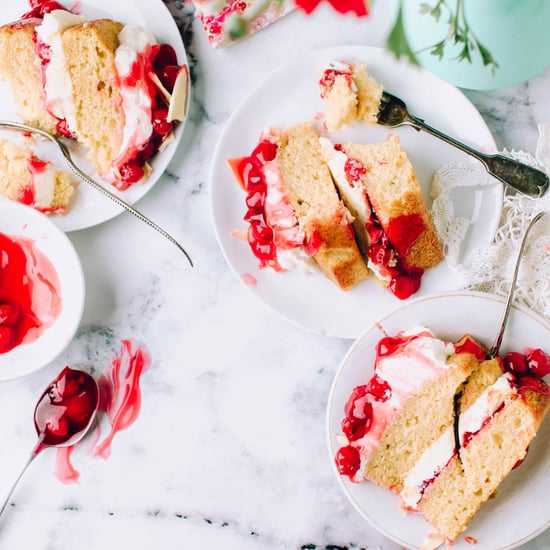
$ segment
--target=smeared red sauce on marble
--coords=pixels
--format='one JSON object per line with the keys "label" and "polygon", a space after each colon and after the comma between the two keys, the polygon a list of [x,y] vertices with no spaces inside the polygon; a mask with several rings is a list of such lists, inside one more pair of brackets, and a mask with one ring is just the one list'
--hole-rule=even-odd
{"label": "smeared red sauce on marble", "polygon": [[32,239],[0,233],[0,353],[5,353],[20,345],[36,341],[40,335],[52,325],[61,312],[62,308],[61,288],[58,274],[50,260],[41,252]]}
{"label": "smeared red sauce on marble", "polygon": [[[99,390],[98,423],[91,437],[94,442],[90,452],[92,456],[106,459],[110,456],[112,443],[117,433],[130,427],[138,416],[141,406],[141,394],[140,385],[141,375],[149,368],[151,361],[148,350],[144,346],[126,338],[121,343],[121,350],[111,361],[98,380]],[[79,474],[71,462],[73,447],[58,449],[55,474],[58,479],[65,483],[77,482]],[[103,429],[107,424],[107,432]]]}

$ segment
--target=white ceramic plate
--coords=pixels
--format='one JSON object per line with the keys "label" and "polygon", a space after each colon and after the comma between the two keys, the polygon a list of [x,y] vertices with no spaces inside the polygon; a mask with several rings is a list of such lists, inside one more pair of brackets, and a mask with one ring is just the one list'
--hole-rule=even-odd
{"label": "white ceramic plate", "polygon": [[20,345],[6,353],[0,354],[0,381],[11,379],[28,374],[46,365],[57,357],[70,342],[79,326],[82,317],[85,299],[85,282],[80,260],[69,238],[44,215],[29,207],[12,202],[0,202],[0,234],[25,237],[32,240],[34,244],[52,263],[59,277],[62,306],[61,312],[51,327],[44,331],[35,342]]}
{"label": "white ceramic plate", "polygon": [[[179,63],[189,65],[180,33],[174,20],[162,0],[128,0],[122,3],[110,0],[83,0],[77,3],[82,14],[91,19],[106,17],[121,21],[126,24],[135,24],[148,29],[154,33],[159,43],[169,43],[176,51]],[[72,197],[69,211],[64,216],[51,216],[54,223],[64,231],[70,231],[87,228],[111,219],[124,210],[117,204],[85,183],[81,181]],[[148,192],[159,179],[171,160],[183,133],[185,121],[178,123],[174,132],[175,140],[152,159],[153,173],[144,184],[135,184],[123,192],[117,191],[112,185],[101,180],[89,162],[85,160],[82,154],[76,154],[74,160],[83,170],[125,201],[133,205]],[[10,89],[4,82],[0,82],[0,119],[18,120],[16,107]],[[13,0],[4,4],[0,14],[0,24],[4,24],[18,19],[22,14],[30,9],[28,0]],[[43,146],[40,151],[45,151],[45,158],[50,151],[52,159],[60,166],[70,171],[56,150],[55,145],[51,144],[46,152]],[[13,132],[1,131],[0,137],[9,139]],[[75,2],[64,2],[68,6],[72,6]],[[190,98],[190,86],[188,86],[188,103]]]}
{"label": "white ceramic plate", "polygon": [[[231,236],[233,229],[246,227],[243,217],[245,213],[245,196],[226,165],[226,158],[249,155],[257,143],[261,131],[269,125],[280,127],[305,120],[314,120],[323,110],[318,84],[322,65],[334,59],[359,60],[366,63],[368,71],[389,90],[405,99],[413,113],[445,132],[473,146],[488,151],[496,150],[494,141],[486,125],[475,108],[458,89],[437,79],[421,69],[396,61],[391,55],[380,49],[360,46],[346,46],[315,51],[277,70],[246,98],[230,118],[220,138],[214,154],[210,178],[211,213],[218,240],[228,263],[240,279],[246,281],[256,280],[257,284],[245,283],[254,294],[289,320],[303,327],[329,335],[354,339],[374,319],[396,308],[401,302],[371,279],[344,293],[322,275],[307,275],[292,272],[276,273],[269,268],[260,270],[247,242]],[[482,188],[465,188],[455,195],[455,213],[472,221],[463,250],[465,255],[475,248],[491,241],[498,225],[501,210],[502,188],[499,183]],[[434,171],[447,161],[466,161],[466,155],[432,137],[409,128],[401,128],[394,131],[398,135],[413,164],[429,205],[429,190]],[[459,283],[443,261],[437,268],[426,273],[418,296],[459,288]],[[347,139],[358,142],[376,142],[386,137],[389,129],[358,124],[335,134],[337,140]]]}
{"label": "white ceramic plate", "polygon": [[[376,344],[383,335],[380,326],[389,335],[421,324],[431,329],[441,339],[456,340],[468,332],[490,348],[493,344],[504,307],[503,298],[475,292],[456,292],[413,300],[373,324],[350,348],[337,371],[329,396],[327,410],[327,435],[330,459],[335,473],[344,492],[358,512],[381,532],[406,548],[419,549],[431,529],[425,520],[418,514],[406,514],[400,509],[399,498],[394,494],[368,482],[354,483],[337,473],[333,458],[338,448],[335,436],[339,433],[345,403],[354,387],[365,383],[372,376]],[[543,505],[550,491],[550,416],[543,423],[537,436],[531,444],[526,460],[504,480],[493,498],[483,505],[470,523],[468,529],[455,540],[453,550],[472,550],[472,544],[465,541],[464,536],[473,537],[481,548],[511,549],[523,544],[550,526],[550,508]],[[547,322],[525,309],[513,307],[500,352],[522,351],[527,347],[541,347],[550,353],[550,327]]]}

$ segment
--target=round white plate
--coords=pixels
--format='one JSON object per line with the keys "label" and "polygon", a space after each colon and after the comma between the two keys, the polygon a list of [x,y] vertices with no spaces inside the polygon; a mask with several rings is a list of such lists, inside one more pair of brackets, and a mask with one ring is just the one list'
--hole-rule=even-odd
{"label": "round white plate", "polygon": [[[490,348],[495,338],[504,307],[504,299],[478,292],[457,292],[416,299],[378,320],[351,346],[337,371],[329,396],[327,408],[327,435],[330,459],[335,473],[345,494],[361,515],[386,536],[407,548],[419,549],[432,529],[419,514],[406,514],[401,510],[398,496],[369,482],[353,483],[337,472],[333,458],[338,448],[336,439],[344,413],[344,406],[353,388],[364,383],[372,376],[376,344],[383,335],[381,328],[389,335],[419,324],[431,329],[440,338],[455,341],[466,333],[471,334]],[[464,533],[457,538],[452,550],[472,550],[472,544],[466,541],[465,536],[474,537],[478,548],[496,548],[503,550],[514,548],[526,542],[550,526],[550,507],[543,505],[550,491],[550,417],[545,419],[536,438],[532,441],[526,460],[505,479],[498,489],[495,496],[482,506]],[[550,353],[550,325],[524,308],[513,307],[501,347],[501,353],[539,347]]]}
{"label": "round white plate", "polygon": [[[80,12],[90,19],[109,18],[128,24],[139,25],[153,32],[158,42],[169,44],[176,50],[179,65],[188,65],[188,60],[180,33],[174,20],[162,0],[128,0],[122,3],[110,0],[83,0],[77,3]],[[51,216],[54,223],[64,231],[70,231],[88,228],[111,219],[123,211],[119,205],[81,180],[71,199],[70,207],[65,215]],[[171,160],[183,133],[185,121],[181,121],[174,130],[174,141],[152,159],[153,172],[144,184],[134,184],[124,191],[120,192],[110,184],[101,180],[92,166],[82,153],[75,152],[74,161],[89,175],[127,203],[133,205],[148,192],[159,179]],[[6,83],[0,81],[0,119],[19,121],[17,110],[12,94]],[[4,4],[0,14],[0,24],[4,24],[18,19],[22,14],[30,9],[28,0],[13,0]],[[63,162],[63,157],[58,153],[54,144],[40,146],[40,153],[49,160],[54,160],[57,165],[70,171],[69,167]],[[1,131],[0,138],[9,139],[13,132]],[[65,5],[72,6],[75,2],[66,1]],[[190,98],[190,84],[187,97],[188,103]]]}
{"label": "round white plate", "polygon": [[6,353],[0,354],[0,382],[28,374],[39,369],[55,359],[70,342],[79,326],[82,317],[85,299],[85,282],[80,260],[69,238],[44,215],[29,207],[8,201],[0,203],[0,234],[24,237],[32,240],[34,244],[50,261],[56,270],[59,277],[62,309],[54,323],[33,342],[19,345]]}
{"label": "round white plate", "polygon": [[[246,156],[253,150],[263,129],[268,126],[281,127],[306,120],[313,120],[324,111],[318,85],[322,66],[328,61],[340,59],[364,62],[369,72],[387,89],[404,98],[413,113],[450,135],[482,150],[495,151],[496,146],[488,128],[475,108],[459,90],[418,68],[396,60],[382,49],[358,46],[344,46],[315,51],[278,69],[245,99],[229,119],[215,150],[210,177],[211,214],[219,243],[227,261],[236,274],[254,294],[289,320],[303,327],[332,336],[355,338],[372,320],[396,308],[401,302],[377,284],[373,277],[348,292],[343,292],[321,274],[307,275],[292,272],[276,273],[270,268],[260,270],[247,242],[231,236],[233,230],[247,226],[243,219],[246,210],[244,193],[235,180],[226,163],[227,158]],[[502,186],[496,182],[488,187],[460,189],[454,198],[455,213],[472,221],[463,249],[465,255],[477,247],[491,242],[499,222],[502,199]],[[466,161],[466,155],[433,137],[409,128],[394,129],[414,166],[429,206],[429,191],[434,171],[447,161]],[[419,296],[460,288],[459,280],[442,261],[439,266],[425,274]],[[381,141],[389,133],[387,128],[357,124],[334,135],[336,140],[362,142]]]}

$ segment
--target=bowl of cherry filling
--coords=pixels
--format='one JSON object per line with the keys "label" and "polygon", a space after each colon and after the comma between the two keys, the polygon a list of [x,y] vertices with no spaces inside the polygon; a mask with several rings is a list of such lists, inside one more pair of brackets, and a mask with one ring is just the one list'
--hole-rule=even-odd
{"label": "bowl of cherry filling", "polygon": [[85,299],[85,282],[80,260],[69,238],[44,215],[27,206],[5,200],[0,202],[0,382],[28,374],[46,365],[56,358],[71,341],[81,321]]}

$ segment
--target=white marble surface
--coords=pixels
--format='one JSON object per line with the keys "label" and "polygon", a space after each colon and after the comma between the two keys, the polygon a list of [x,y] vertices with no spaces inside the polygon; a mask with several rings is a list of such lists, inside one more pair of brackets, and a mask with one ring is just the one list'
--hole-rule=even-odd
{"label": "white marble surface", "polygon": [[[173,246],[127,213],[97,227],[69,234],[82,260],[87,283],[87,301],[80,331],[67,350],[54,362],[32,375],[0,385],[0,492],[6,491],[34,443],[32,412],[40,392],[65,364],[101,370],[117,350],[121,338],[133,338],[144,343],[152,355],[152,366],[142,377],[142,410],[136,423],[115,438],[111,458],[103,460],[80,454],[73,460],[81,475],[77,484],[63,485],[53,476],[54,452],[44,451],[25,474],[0,522],[0,549],[191,549],[216,548],[245,550],[306,549],[318,550],[399,549],[362,520],[345,498],[332,471],[325,441],[325,408],[329,388],[336,368],[352,342],[323,336],[293,326],[257,301],[230,271],[217,244],[210,220],[208,178],[212,151],[226,121],[243,97],[275,67],[313,48],[346,44],[382,45],[389,25],[387,3],[376,1],[369,20],[339,17],[326,6],[308,18],[296,12],[247,40],[224,50],[214,50],[207,42],[197,22],[181,2],[170,2],[171,11],[178,16],[191,64],[193,99],[184,138],[166,175],[138,207],[184,243],[196,264],[191,269]],[[550,106],[546,100],[550,71],[522,85],[494,92],[466,92],[488,123],[499,146],[534,151],[537,135],[536,122],[550,119]],[[523,546],[531,550],[550,548],[550,531]]]}

